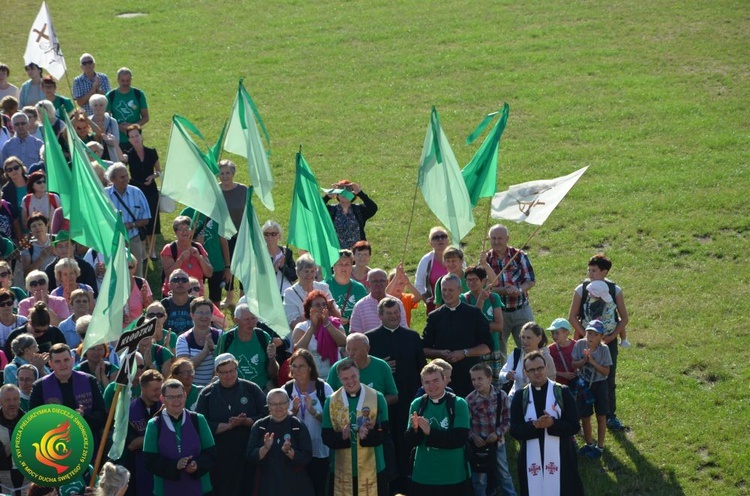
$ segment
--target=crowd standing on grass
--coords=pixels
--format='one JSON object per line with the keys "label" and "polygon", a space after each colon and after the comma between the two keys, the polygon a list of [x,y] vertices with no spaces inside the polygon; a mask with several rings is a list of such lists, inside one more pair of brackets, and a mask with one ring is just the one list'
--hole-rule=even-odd
{"label": "crowd standing on grass", "polygon": [[[114,88],[89,52],[82,55],[70,99],[58,94],[57,82],[32,63],[25,67],[29,78],[19,89],[8,82],[9,68],[0,63],[2,194],[0,209],[0,358],[4,384],[0,390],[0,445],[8,446],[11,429],[29,409],[47,403],[61,403],[82,413],[100,445],[120,363],[110,343],[81,351],[106,269],[103,255],[72,240],[59,196],[47,188],[42,134],[52,132],[69,159],[66,113],[73,121],[76,134],[98,154],[108,168],[92,163],[114,207],[122,213],[129,244],[130,291],[123,326],[142,317],[157,319],[156,334],[138,344],[128,437],[123,457],[105,465],[103,480],[115,481],[97,494],[160,495],[308,494],[313,495],[512,495],[583,494],[577,458],[597,459],[604,453],[607,428],[617,432],[626,428],[616,414],[616,371],[620,346],[627,347],[628,314],[621,287],[607,278],[613,262],[601,253],[588,260],[588,277],[575,288],[568,317],[555,319],[547,328],[534,321],[530,293],[538,278],[528,254],[511,245],[508,227],[497,224],[487,232],[490,247],[475,265],[467,265],[464,251],[450,244],[448,231],[439,225],[428,231],[429,252],[422,257],[412,277],[401,263],[390,274],[376,266],[379,248],[366,239],[365,227],[379,209],[359,183],[341,179],[323,196],[341,247],[327,279],[309,252],[296,255],[283,241],[282,225],[270,219],[262,228],[291,333],[281,337],[241,299],[230,268],[237,240],[221,238],[215,221],[186,208],[172,223],[175,241],[156,246],[161,230],[157,201],[161,169],[158,151],[143,144],[150,111],[145,92],[132,86],[133,72],[126,67],[118,69]],[[222,159],[217,180],[236,228],[244,215],[247,186],[235,182],[236,164]],[[5,449],[0,451],[0,491],[16,494],[28,485]],[[151,289],[143,268],[157,261],[163,271],[163,286]],[[410,328],[411,314],[423,301],[428,319],[421,333]],[[519,445],[515,486],[506,453],[513,437]],[[40,127],[41,111],[49,118],[51,128]],[[583,444],[579,449],[575,436],[582,430]],[[230,321],[222,307],[234,312]]]}

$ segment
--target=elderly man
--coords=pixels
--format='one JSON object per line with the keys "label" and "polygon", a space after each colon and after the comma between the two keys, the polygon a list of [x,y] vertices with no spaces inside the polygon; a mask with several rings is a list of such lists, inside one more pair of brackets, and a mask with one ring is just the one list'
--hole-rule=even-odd
{"label": "elderly man", "polygon": [[96,94],[106,95],[111,89],[108,77],[103,73],[99,73],[95,71],[96,65],[94,57],[88,53],[84,53],[80,58],[82,73],[73,80],[72,95],[78,105],[84,109],[87,115],[91,115],[93,113],[89,105],[89,101],[92,96]]}
{"label": "elderly man", "polygon": [[575,399],[567,387],[551,381],[547,378],[545,360],[541,351],[535,350],[524,356],[523,367],[531,383],[514,395],[511,405],[510,434],[520,442],[520,450],[517,458],[518,476],[521,494],[525,496],[538,494],[575,496],[584,494],[583,486],[578,472],[577,459],[574,444],[570,443],[570,438],[581,430]]}
{"label": "elderly man", "polygon": [[423,336],[424,355],[428,358],[442,358],[453,365],[452,388],[458,396],[465,397],[473,390],[469,369],[476,363],[481,362],[481,356],[490,352],[492,345],[492,339],[489,329],[489,325],[481,310],[460,301],[461,281],[458,276],[449,273],[442,278],[441,285],[444,305],[429,314]]}
{"label": "elderly man", "polygon": [[143,449],[147,471],[153,474],[154,496],[191,495],[213,494],[209,471],[216,465],[217,457],[213,436],[203,415],[185,409],[186,394],[183,384],[176,379],[170,379],[162,384],[160,400],[164,406],[160,414],[148,421],[143,443]]}
{"label": "elderly man", "polygon": [[29,133],[28,126],[29,120],[27,115],[22,112],[16,112],[12,117],[12,121],[15,131],[15,137],[10,138],[2,147],[0,154],[0,163],[4,163],[9,157],[14,156],[18,158],[25,164],[30,165],[37,162],[39,158],[39,152],[43,144],[43,142]]}
{"label": "elderly man", "polygon": [[108,178],[113,184],[105,189],[113,205],[122,213],[122,219],[125,224],[130,240],[130,251],[137,261],[136,276],[143,277],[143,261],[146,255],[142,240],[146,237],[140,233],[140,229],[147,225],[151,217],[151,212],[146,198],[142,191],[136,187],[129,185],[130,176],[127,167],[122,162],[116,162],[107,171]]}
{"label": "elderly man", "polygon": [[[402,426],[408,423],[410,405],[415,393],[420,387],[420,372],[426,363],[421,337],[417,332],[402,326],[403,313],[400,300],[391,296],[387,296],[378,302],[378,312],[382,325],[366,333],[370,344],[369,355],[385,360],[390,367],[398,392],[398,402],[389,406],[389,416],[394,426]],[[410,472],[410,449],[403,441],[401,428],[391,431],[397,460],[398,477],[391,487],[404,493],[407,489],[406,485]]]}
{"label": "elderly man", "polygon": [[333,274],[325,281],[328,285],[332,295],[341,312],[341,321],[346,331],[349,331],[350,320],[355,304],[367,295],[367,290],[364,285],[352,278],[353,262],[353,254],[351,250],[347,249],[343,249],[339,251],[339,258],[333,266]]}
{"label": "elderly man", "polygon": [[141,90],[132,86],[132,72],[128,67],[123,67],[118,70],[117,75],[118,88],[112,90],[107,93],[108,105],[107,110],[118,123],[120,131],[120,144],[128,144],[127,127],[132,124],[137,124],[143,127],[149,120],[149,113],[146,96]]}
{"label": "elderly man", "polygon": [[350,358],[339,362],[337,369],[339,382],[344,385],[330,396],[325,404],[322,423],[324,443],[331,449],[331,468],[333,475],[333,496],[389,495],[382,445],[388,435],[388,413],[386,401],[383,395],[374,389],[361,384],[359,371],[356,362]]}
{"label": "elderly man", "polygon": [[239,366],[238,372],[240,378],[254,383],[264,390],[271,390],[280,369],[276,360],[276,347],[268,333],[258,327],[258,317],[253,314],[246,303],[237,304],[234,313],[234,319],[236,327],[221,335],[213,354],[217,355],[227,352],[232,354],[238,362]]}
{"label": "elderly man", "polygon": [[29,402],[30,409],[45,404],[62,404],[79,412],[90,426],[97,445],[106,419],[106,411],[102,395],[95,378],[91,375],[73,370],[74,363],[70,347],[63,343],[56,343],[49,350],[49,366],[53,373],[39,379],[34,383]]}
{"label": "elderly man", "polygon": [[523,325],[534,320],[534,316],[529,303],[528,292],[535,284],[535,274],[532,266],[527,256],[523,251],[508,245],[509,237],[508,229],[504,225],[496,224],[490,228],[489,233],[491,248],[485,256],[485,263],[493,270],[486,269],[491,278],[493,273],[498,277],[492,289],[500,296],[503,304],[503,330],[500,342],[500,350],[503,356],[503,360],[507,359],[507,338],[512,334],[516,347],[521,347],[520,332]]}
{"label": "elderly man", "polygon": [[420,375],[425,394],[413,400],[410,409],[410,420],[405,435],[405,440],[408,445],[416,447],[413,470],[411,496],[451,496],[471,494],[470,471],[466,457],[465,446],[468,440],[470,428],[470,418],[468,406],[464,399],[446,391],[447,382],[442,368],[433,362],[423,368]]}
{"label": "elderly man", "polygon": [[[354,333],[359,332],[363,333],[381,326],[381,321],[378,310],[378,303],[387,296],[385,291],[388,283],[386,271],[379,269],[371,269],[368,273],[367,278],[370,288],[370,294],[357,302],[352,313],[350,332]],[[400,300],[397,300],[400,308],[400,320],[399,325],[405,328],[407,327],[405,315],[406,313]]]}
{"label": "elderly man", "polygon": [[250,462],[258,466],[259,479],[256,484],[258,496],[274,496],[279,494],[301,496],[314,496],[313,483],[304,467],[312,460],[312,443],[307,426],[289,412],[290,399],[285,389],[281,388],[268,391],[267,399],[270,415],[261,419],[253,425],[247,448],[247,457]]}
{"label": "elderly man", "polygon": [[132,481],[125,494],[134,496],[144,494],[153,494],[153,477],[146,470],[143,449],[144,437],[148,422],[159,412],[162,406],[161,400],[161,389],[164,379],[160,372],[151,369],[140,374],[139,385],[140,394],[131,401],[129,411],[128,433],[126,439],[126,449],[118,462],[130,470]]}
{"label": "elderly man", "polygon": [[[365,334],[358,333],[347,336],[346,343],[346,352],[349,359],[355,362],[359,371],[359,381],[383,394],[388,405],[395,404],[398,400],[398,393],[391,369],[387,362],[379,358],[369,355],[370,348],[369,339]],[[335,363],[329,372],[327,381],[333,390],[339,389],[342,385],[337,372],[338,366],[347,359],[343,359]]]}
{"label": "elderly man", "polygon": [[[0,389],[0,483],[6,488],[20,488],[23,484],[24,479],[23,475],[16,467],[11,455],[12,435],[17,423],[25,413],[20,407],[20,391],[18,387],[12,384],[5,384]],[[20,491],[14,491],[13,495],[17,494],[20,495]]]}
{"label": "elderly man", "polygon": [[245,455],[250,435],[250,429],[256,421],[268,414],[265,395],[256,384],[238,377],[239,363],[231,353],[225,353],[216,357],[215,366],[219,380],[205,387],[200,393],[196,410],[204,416],[215,439],[217,452],[221,453],[222,462],[216,465],[212,471],[212,477],[217,495],[237,496],[246,494],[248,487],[252,487],[252,473]]}

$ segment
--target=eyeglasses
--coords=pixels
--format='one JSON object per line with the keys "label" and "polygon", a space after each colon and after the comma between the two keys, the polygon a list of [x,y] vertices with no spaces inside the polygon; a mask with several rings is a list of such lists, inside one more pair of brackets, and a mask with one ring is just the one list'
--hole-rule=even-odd
{"label": "eyeglasses", "polygon": [[14,301],[10,300],[11,301],[7,301],[0,303],[0,307],[12,307],[14,303]]}
{"label": "eyeglasses", "polygon": [[284,401],[286,402],[281,402],[273,403],[269,402],[268,405],[268,407],[275,408],[285,407],[288,405],[288,401]]}
{"label": "eyeglasses", "polygon": [[6,271],[4,272],[0,272],[0,278],[4,278],[9,276],[10,274],[10,272]]}
{"label": "eyeglasses", "polygon": [[93,64],[93,60],[86,60],[81,62],[82,65],[89,65]]}
{"label": "eyeglasses", "polygon": [[237,372],[237,368],[236,367],[231,369],[222,371],[218,371],[216,372],[220,375],[229,375],[233,374]]}
{"label": "eyeglasses", "polygon": [[47,280],[43,279],[39,279],[35,281],[30,281],[29,286],[33,288],[33,287],[42,286],[46,286],[47,284]]}
{"label": "eyeglasses", "polygon": [[17,165],[13,166],[6,167],[5,171],[8,173],[13,172],[14,172],[20,169],[21,167],[20,165],[16,164]]}
{"label": "eyeglasses", "polygon": [[264,237],[275,237],[279,235],[279,232],[265,232],[263,233]]}
{"label": "eyeglasses", "polygon": [[45,179],[42,179],[35,181],[34,184],[46,184],[46,180]]}
{"label": "eyeglasses", "polygon": [[440,240],[444,240],[448,239],[448,235],[446,234],[437,234],[433,236],[432,236],[431,240],[435,241]]}
{"label": "eyeglasses", "polygon": [[192,287],[187,291],[192,292],[200,292],[200,286],[194,286],[196,287]]}
{"label": "eyeglasses", "polygon": [[189,281],[190,280],[186,277],[175,277],[171,279],[170,282],[175,283],[188,283]]}
{"label": "eyeglasses", "polygon": [[148,312],[146,315],[147,318],[161,318],[165,317],[165,313],[159,312]]}
{"label": "eyeglasses", "polygon": [[545,371],[546,367],[545,366],[541,366],[541,367],[532,368],[530,369],[526,369],[526,373],[529,374],[539,373],[543,371]]}

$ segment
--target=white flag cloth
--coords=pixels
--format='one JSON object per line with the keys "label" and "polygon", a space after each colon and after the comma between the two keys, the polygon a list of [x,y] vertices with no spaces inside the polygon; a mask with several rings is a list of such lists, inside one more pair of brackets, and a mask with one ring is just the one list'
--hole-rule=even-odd
{"label": "white flag cloth", "polygon": [[525,222],[536,225],[542,225],[587,169],[588,166],[568,175],[548,180],[538,180],[510,186],[508,190],[497,194],[493,197],[491,214],[492,218],[511,220],[518,223]]}
{"label": "white flag cloth", "polygon": [[24,60],[26,65],[33,63],[46,70],[59,81],[66,72],[65,61],[55,32],[46,2],[43,2],[39,12],[31,28],[28,39],[26,50],[24,54]]}

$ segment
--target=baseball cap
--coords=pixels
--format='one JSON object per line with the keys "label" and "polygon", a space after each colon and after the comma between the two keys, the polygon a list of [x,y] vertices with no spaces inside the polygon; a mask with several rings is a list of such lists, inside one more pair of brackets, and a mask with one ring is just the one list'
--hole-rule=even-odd
{"label": "baseball cap", "polygon": [[600,334],[604,334],[604,327],[603,323],[599,320],[594,320],[590,321],[585,330],[588,331],[590,330]]}
{"label": "baseball cap", "polygon": [[556,318],[550,325],[546,330],[549,331],[555,331],[563,329],[572,332],[573,330],[570,324],[567,319],[563,318]]}
{"label": "baseball cap", "polygon": [[221,353],[223,354],[218,355],[214,361],[214,366],[215,370],[216,370],[222,365],[227,363],[231,361],[236,361],[236,359],[233,354],[229,353]]}

